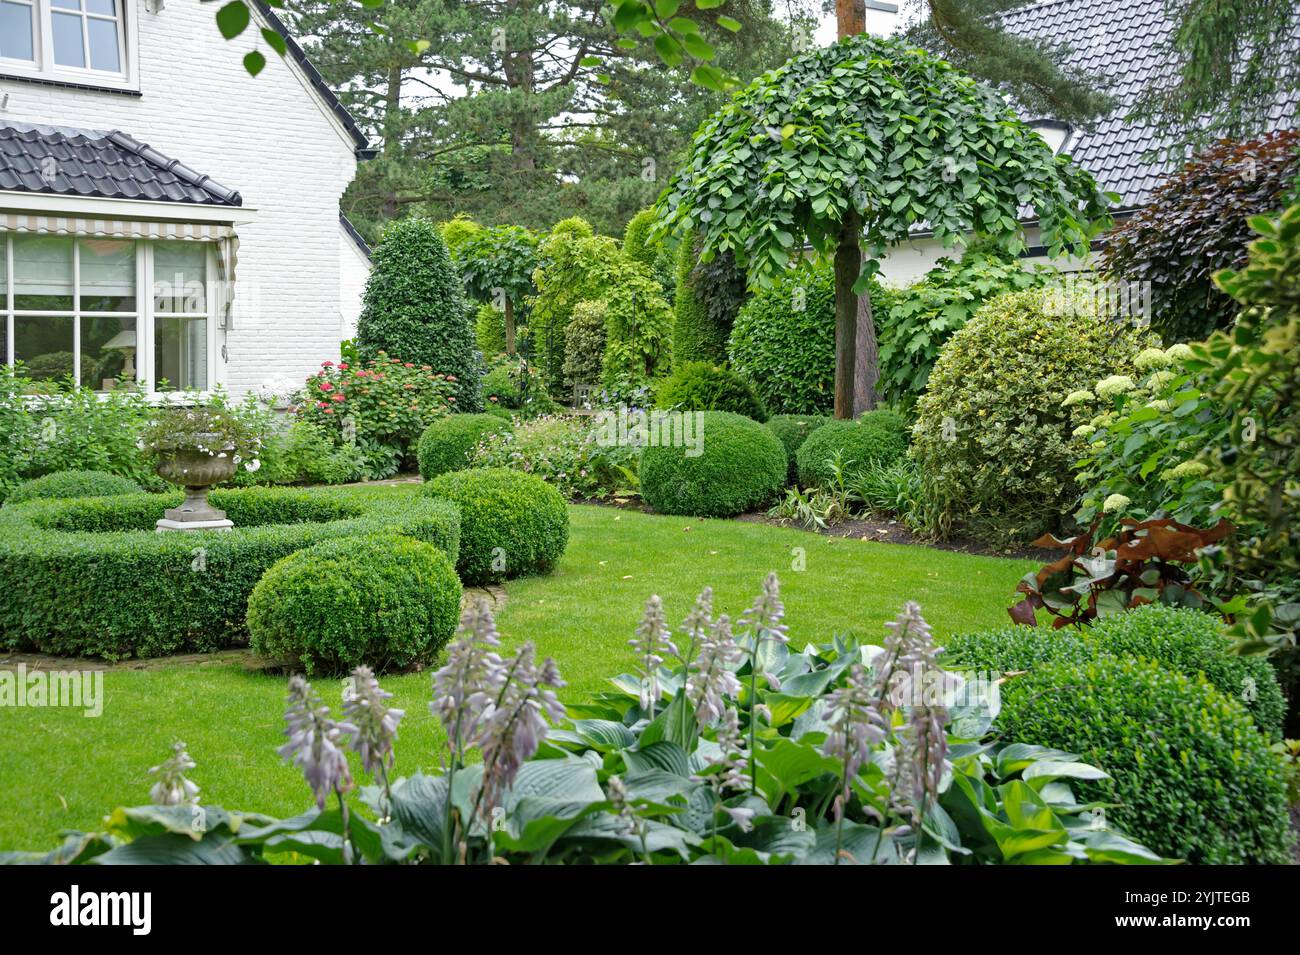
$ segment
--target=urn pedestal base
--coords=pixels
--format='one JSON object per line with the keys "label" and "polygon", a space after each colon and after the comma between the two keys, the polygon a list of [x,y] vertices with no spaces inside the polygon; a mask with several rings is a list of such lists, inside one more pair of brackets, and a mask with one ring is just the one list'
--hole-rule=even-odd
{"label": "urn pedestal base", "polygon": [[186,498],[180,507],[166,509],[164,518],[156,521],[156,531],[188,531],[229,529],[234,526],[223,510],[212,507],[207,500],[208,485],[188,485],[186,489]]}

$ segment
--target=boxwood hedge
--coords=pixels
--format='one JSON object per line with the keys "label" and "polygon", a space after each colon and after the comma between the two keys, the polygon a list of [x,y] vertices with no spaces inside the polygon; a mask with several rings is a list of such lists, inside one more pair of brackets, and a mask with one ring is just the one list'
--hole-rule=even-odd
{"label": "boxwood hedge", "polygon": [[700,454],[692,447],[670,446],[647,447],[642,454],[639,473],[643,500],[659,513],[711,517],[730,517],[768,504],[783,488],[787,471],[787,460],[784,446],[769,429],[753,420],[736,414],[718,411],[702,412],[702,437]]}
{"label": "boxwood hedge", "polygon": [[1049,663],[1004,683],[998,726],[1006,739],[1061,748],[1110,773],[1110,779],[1080,784],[1080,798],[1108,803],[1107,813],[1118,827],[1159,854],[1205,864],[1288,864],[1292,842],[1282,766],[1243,708],[1200,677],[1189,677],[1144,659],[1103,654],[1088,663]]}
{"label": "boxwood hedge", "polygon": [[209,651],[245,642],[247,598],[265,570],[282,557],[322,540],[393,531],[431,543],[455,560],[461,534],[458,511],[452,503],[412,497],[395,498],[355,489],[246,488],[213,491],[209,499],[235,522],[234,530],[158,534],[152,527],[164,508],[180,504],[181,494],[135,494],[112,497],[29,501],[0,511],[0,646],[11,649],[115,659],[190,651]]}
{"label": "boxwood hedge", "polygon": [[418,464],[421,475],[427,482],[441,474],[468,468],[472,452],[486,435],[512,429],[510,418],[488,413],[475,414],[453,414],[435,420],[425,431],[419,441],[417,451]]}
{"label": "boxwood hedge", "polygon": [[777,437],[785,447],[789,463],[788,474],[788,481],[793,484],[797,478],[796,453],[808,436],[815,430],[833,419],[829,416],[817,415],[794,415],[780,414],[771,417],[764,423]]}
{"label": "boxwood hedge", "polygon": [[870,420],[861,422],[844,420],[834,420],[813,431],[803,443],[796,454],[797,473],[799,481],[804,487],[820,487],[828,485],[832,480],[831,462],[838,451],[847,470],[861,469],[875,465],[887,465],[901,459],[907,451],[906,433],[902,428]]}
{"label": "boxwood hedge", "polygon": [[68,470],[56,472],[26,481],[16,486],[5,499],[5,505],[13,505],[35,499],[68,498],[88,496],[107,496],[137,493],[143,490],[136,482],[128,478],[103,471],[87,470]]}
{"label": "boxwood hedge", "polygon": [[506,468],[477,468],[446,473],[423,485],[423,494],[452,501],[459,507],[461,535],[458,571],[466,584],[494,583],[511,578],[549,572],[566,550],[569,525],[565,501],[557,489],[536,476]]}
{"label": "boxwood hedge", "polygon": [[364,664],[378,673],[429,661],[455,633],[463,591],[452,561],[434,545],[395,534],[380,534],[357,538],[342,538],[320,542],[276,561],[255,586],[247,604],[251,649],[265,657],[303,667],[308,674],[342,674]]}

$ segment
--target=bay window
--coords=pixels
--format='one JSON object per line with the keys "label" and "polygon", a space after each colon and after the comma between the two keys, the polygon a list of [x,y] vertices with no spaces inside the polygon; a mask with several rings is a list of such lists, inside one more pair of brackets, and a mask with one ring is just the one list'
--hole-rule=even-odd
{"label": "bay window", "polygon": [[4,360],[10,364],[21,362],[22,374],[35,381],[54,380],[62,383],[69,375],[82,387],[106,392],[135,382],[150,392],[208,390],[212,382],[211,259],[215,251],[212,243],[189,240],[142,240],[16,233],[0,235],[0,305],[4,321]]}
{"label": "bay window", "polygon": [[132,87],[135,38],[134,12],[130,0],[0,0],[0,74],[46,78],[99,86]]}

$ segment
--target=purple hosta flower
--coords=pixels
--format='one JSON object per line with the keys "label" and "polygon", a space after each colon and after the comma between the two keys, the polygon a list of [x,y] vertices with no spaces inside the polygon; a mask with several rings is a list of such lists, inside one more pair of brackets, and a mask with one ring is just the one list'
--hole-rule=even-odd
{"label": "purple hosta flower", "polygon": [[309,683],[301,676],[294,675],[289,682],[288,707],[285,714],[287,743],[277,750],[282,758],[299,767],[315,796],[319,808],[323,809],[330,794],[347,792],[352,783],[346,757],[340,745],[348,735],[357,732],[352,724],[336,722],[329,717],[329,708],[323,705]]}
{"label": "purple hosta flower", "polygon": [[434,673],[432,711],[442,722],[448,734],[454,760],[461,760],[465,751],[478,741],[483,730],[486,711],[499,694],[506,678],[505,666],[497,650],[500,640],[488,601],[480,600],[462,615],[457,637],[447,648],[447,664]]}
{"label": "purple hosta flower", "polygon": [[628,793],[623,779],[618,776],[611,776],[607,783],[607,797],[613,812],[617,818],[620,832],[626,834],[636,832],[638,825],[638,821],[628,802]]}
{"label": "purple hosta flower", "polygon": [[852,781],[871,759],[873,748],[885,740],[889,725],[888,716],[882,710],[873,680],[863,665],[855,664],[849,668],[845,684],[828,694],[824,716],[831,729],[822,747],[823,754],[840,760],[844,767],[843,786],[834,803],[837,819],[842,817],[850,796]]}
{"label": "purple hosta flower", "polygon": [[484,711],[480,744],[484,765],[481,801],[482,814],[487,818],[503,792],[511,786],[521,766],[536,753],[548,730],[547,716],[554,722],[564,718],[567,712],[552,690],[566,686],[552,658],[547,658],[540,667],[535,664],[533,644],[524,644],[507,667],[507,677],[496,700]]}
{"label": "purple hosta flower", "polygon": [[382,770],[391,769],[394,757],[393,744],[397,737],[397,725],[405,715],[403,710],[388,707],[385,702],[393,695],[381,689],[373,673],[368,667],[360,666],[353,671],[351,681],[344,694],[344,715],[355,728],[350,747],[359,754],[364,770],[375,777]]}
{"label": "purple hosta flower", "polygon": [[184,742],[176,741],[172,747],[172,754],[163,764],[149,768],[149,774],[159,777],[150,790],[150,797],[153,804],[158,806],[197,805],[200,800],[199,794],[200,788],[194,783],[185,777],[184,773],[195,768],[196,764],[188,753]]}
{"label": "purple hosta flower", "polygon": [[697,597],[692,609],[683,622],[681,630],[686,637],[683,652],[677,656],[688,667],[699,644],[710,632],[714,624],[712,616],[712,607],[713,593],[711,587],[706,587]]}
{"label": "purple hosta flower", "polygon": [[911,818],[914,825],[919,825],[927,806],[937,802],[941,783],[947,766],[948,743],[945,728],[948,721],[948,709],[940,705],[916,705],[910,711],[908,721],[899,736],[899,744],[894,753],[895,765],[893,789],[890,796],[893,805]]}
{"label": "purple hosta flower", "polygon": [[739,695],[741,686],[731,667],[742,658],[743,652],[732,636],[729,618],[724,613],[700,640],[695,657],[691,664],[686,689],[687,700],[693,705],[697,721],[702,725],[711,725],[721,718],[726,708],[725,699]]}
{"label": "purple hosta flower", "polygon": [[636,636],[628,642],[635,652],[640,664],[642,679],[641,704],[644,709],[651,709],[660,696],[659,670],[668,654],[676,654],[676,649],[670,639],[670,632],[666,625],[661,598],[657,595],[652,595],[647,602],[642,619],[636,630]]}
{"label": "purple hosta flower", "polygon": [[779,582],[775,572],[770,572],[765,579],[760,593],[752,605],[740,618],[740,624],[750,630],[753,640],[753,651],[756,656],[762,642],[771,641],[783,644],[788,642],[788,627],[783,623],[784,607],[779,594]]}
{"label": "purple hosta flower", "polygon": [[877,660],[875,682],[883,713],[888,715],[914,698],[923,686],[927,671],[940,671],[937,662],[938,649],[934,643],[930,626],[923,618],[918,604],[909,600],[897,618],[885,625],[888,632]]}
{"label": "purple hosta flower", "polygon": [[706,757],[707,764],[711,767],[718,767],[718,771],[699,777],[693,777],[694,781],[707,782],[720,797],[728,790],[743,792],[749,789],[750,781],[746,774],[748,763],[744,739],[740,731],[738,714],[735,709],[728,707],[719,721],[716,734],[716,742],[720,750],[718,756]]}

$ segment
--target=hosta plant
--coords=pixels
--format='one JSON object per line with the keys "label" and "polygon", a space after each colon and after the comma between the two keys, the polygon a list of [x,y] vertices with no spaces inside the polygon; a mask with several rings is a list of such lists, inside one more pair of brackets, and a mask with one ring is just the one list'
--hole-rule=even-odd
{"label": "hosta plant", "polygon": [[[388,709],[385,694],[367,671],[353,674],[338,721],[300,676],[292,681],[284,758],[303,770],[316,804],[289,820],[200,806],[192,784],[161,787],[182,797],[172,804],[115,810],[104,834],[73,833],[51,853],[11,854],[8,861],[60,863],[320,861],[324,863],[561,864],[1157,863],[1161,858],[1105,825],[1102,805],[1076,800],[1071,783],[1109,778],[1068,752],[1022,743],[985,741],[999,706],[989,684],[940,670],[929,627],[911,602],[888,627],[882,647],[841,639],[792,647],[775,574],[748,609],[735,618],[714,610],[711,590],[704,590],[679,627],[671,629],[660,598],[651,598],[631,644],[639,669],[613,678],[609,689],[564,710],[554,692],[564,684],[552,661],[538,662],[529,643],[507,655],[485,604],[468,610],[434,682],[434,709],[450,739],[441,772],[389,779],[399,711]],[[355,788],[354,770],[375,780],[360,792],[361,809],[344,797]],[[192,759],[176,770],[193,773]]]}

